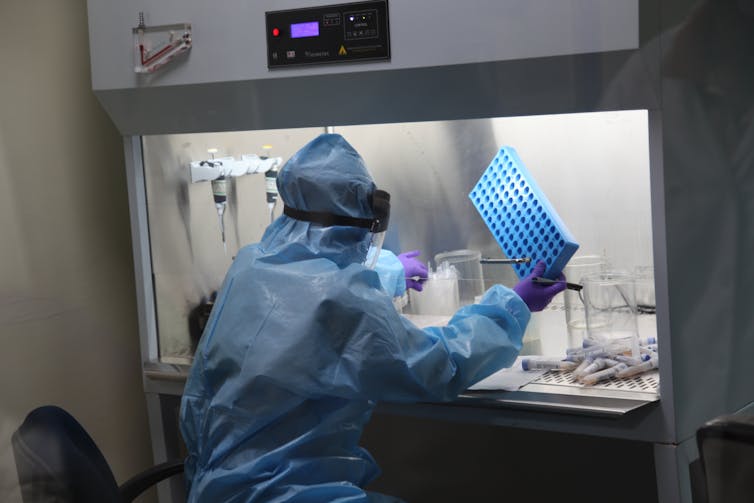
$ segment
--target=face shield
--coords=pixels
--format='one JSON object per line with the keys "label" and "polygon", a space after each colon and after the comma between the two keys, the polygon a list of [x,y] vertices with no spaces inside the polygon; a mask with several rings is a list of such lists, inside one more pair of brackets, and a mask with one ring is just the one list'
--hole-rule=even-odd
{"label": "face shield", "polygon": [[365,264],[368,268],[374,268],[380,253],[388,226],[390,211],[390,194],[383,190],[375,190],[372,194],[370,204],[372,208],[373,218],[359,218],[341,215],[337,215],[327,212],[306,211],[293,208],[285,204],[283,212],[286,216],[298,220],[310,222],[325,226],[347,226],[365,228],[369,229],[371,234],[369,251]]}
{"label": "face shield", "polygon": [[370,248],[365,265],[372,270],[375,266],[383,245],[389,221],[390,209],[390,196],[388,192],[381,190],[375,190],[372,196],[372,207],[374,218],[371,230],[371,239]]}

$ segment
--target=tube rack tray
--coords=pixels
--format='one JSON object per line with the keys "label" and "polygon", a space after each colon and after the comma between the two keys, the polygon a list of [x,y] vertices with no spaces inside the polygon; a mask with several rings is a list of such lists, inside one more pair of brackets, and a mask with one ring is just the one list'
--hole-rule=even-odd
{"label": "tube rack tray", "polygon": [[538,261],[546,262],[545,278],[556,279],[578,247],[572,236],[513,148],[503,145],[468,196],[508,258],[531,257],[531,262],[512,265],[519,278],[528,275]]}

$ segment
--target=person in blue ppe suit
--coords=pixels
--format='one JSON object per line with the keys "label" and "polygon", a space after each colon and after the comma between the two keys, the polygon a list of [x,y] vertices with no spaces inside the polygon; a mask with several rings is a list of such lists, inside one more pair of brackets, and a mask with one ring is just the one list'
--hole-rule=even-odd
{"label": "person in blue ppe suit", "polygon": [[188,451],[185,467],[190,502],[344,502],[399,501],[361,489],[380,473],[372,456],[357,444],[377,401],[410,402],[451,400],[473,383],[514,362],[532,309],[543,308],[565,284],[542,286],[525,277],[514,290],[494,285],[477,304],[461,308],[444,327],[418,328],[394,309],[391,294],[382,288],[377,272],[364,265],[374,232],[385,229],[387,194],[377,189],[359,154],[338,134],[319,135],[290,159],[277,176],[278,191],[285,204],[284,214],[268,227],[259,243],[241,249],[226,276],[199,345],[183,396],[180,415],[181,429]]}

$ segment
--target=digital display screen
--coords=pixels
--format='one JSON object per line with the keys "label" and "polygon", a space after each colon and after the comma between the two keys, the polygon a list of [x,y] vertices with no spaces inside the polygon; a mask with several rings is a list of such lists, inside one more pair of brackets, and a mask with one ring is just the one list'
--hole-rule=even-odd
{"label": "digital display screen", "polygon": [[316,20],[312,22],[298,23],[290,25],[290,34],[291,38],[297,38],[314,37],[319,36],[319,24]]}

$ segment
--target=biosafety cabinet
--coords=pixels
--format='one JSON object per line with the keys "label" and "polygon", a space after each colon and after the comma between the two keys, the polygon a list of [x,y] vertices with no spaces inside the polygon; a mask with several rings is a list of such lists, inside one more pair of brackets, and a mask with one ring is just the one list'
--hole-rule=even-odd
{"label": "biosafety cabinet", "polygon": [[[238,247],[256,241],[281,208],[265,181],[299,148],[322,131],[339,132],[362,154],[378,185],[392,193],[393,211],[386,246],[397,251],[421,249],[427,261],[444,250],[472,249],[492,258],[504,255],[467,196],[502,145],[515,148],[580,244],[580,251],[604,254],[617,268],[653,267],[656,313],[641,319],[640,330],[658,337],[660,369],[628,385],[608,384],[585,387],[551,371],[513,391],[469,391],[450,404],[380,405],[373,422],[389,417],[389,428],[365,434],[365,440],[390,479],[389,451],[411,446],[413,456],[423,451],[409,430],[450,424],[456,437],[442,440],[448,452],[476,452],[470,441],[526,431],[527,448],[552,459],[554,438],[572,438],[582,445],[612,445],[607,462],[577,448],[568,454],[574,465],[601,479],[609,477],[599,468],[631,456],[611,483],[630,481],[642,501],[691,502],[690,464],[697,458],[694,434],[704,420],[750,407],[754,394],[754,312],[748,292],[754,280],[754,127],[754,76],[750,68],[754,15],[745,1],[630,0],[382,0],[340,4],[310,0],[122,1],[88,0],[93,90],[124,138],[136,276],[144,381],[156,461],[181,454],[176,412],[201,322]],[[562,354],[567,345],[562,305],[557,298],[547,310],[535,315],[524,339],[524,354]],[[484,282],[512,285],[516,278],[510,267],[484,265]],[[496,485],[502,493],[524,482],[505,475],[515,459],[499,457]],[[160,488],[161,502],[180,497],[180,484]],[[491,496],[482,474],[465,488]],[[531,465],[536,480],[546,485],[548,470]],[[589,502],[583,480],[573,480],[574,489]],[[411,494],[386,484],[382,491],[409,498]],[[442,466],[466,465],[469,460],[451,456]],[[226,183],[222,195],[211,189],[219,178]],[[370,442],[388,430],[389,440]],[[404,475],[419,479],[421,469]]]}

